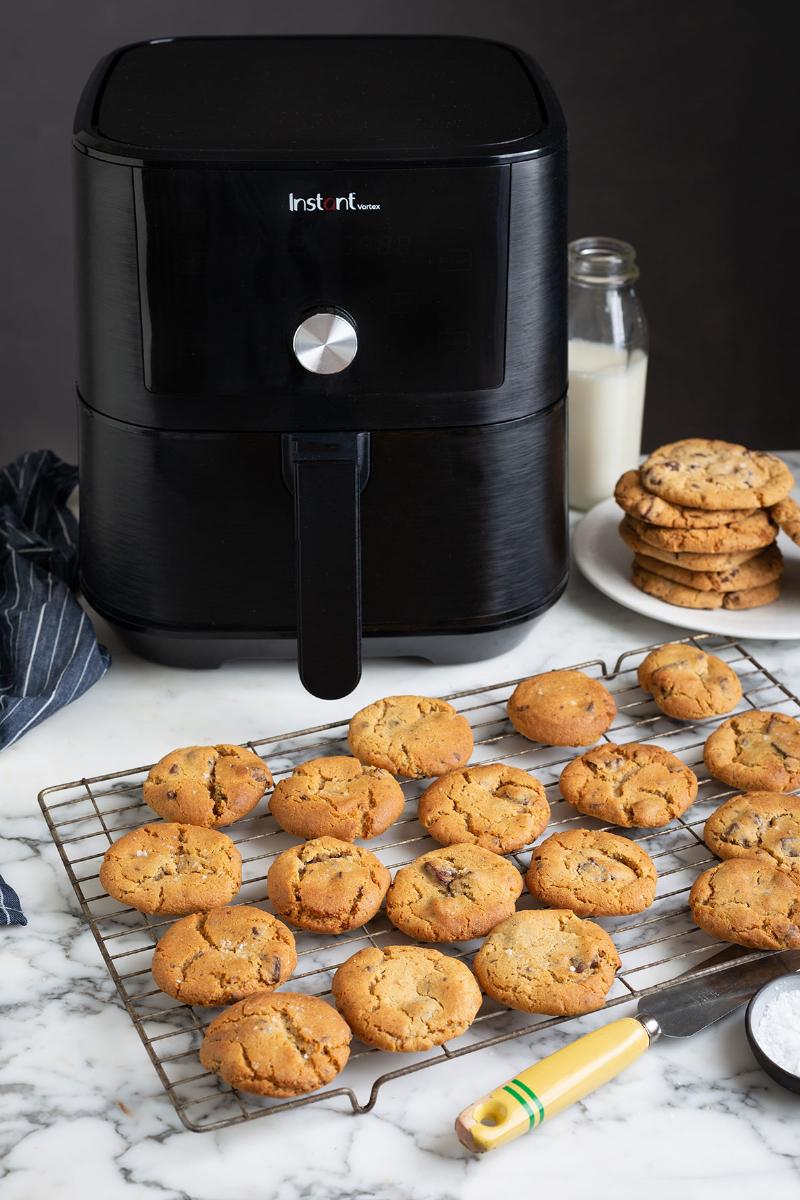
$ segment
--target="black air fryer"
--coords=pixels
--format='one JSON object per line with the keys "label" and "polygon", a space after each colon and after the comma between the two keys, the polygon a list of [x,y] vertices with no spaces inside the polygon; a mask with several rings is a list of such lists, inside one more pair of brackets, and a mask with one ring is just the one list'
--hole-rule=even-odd
{"label": "black air fryer", "polygon": [[565,128],[557,101],[535,63],[509,46],[461,38],[169,38],[122,48],[99,63],[80,100],[74,132],[77,227],[82,587],[89,602],[144,656],[172,664],[210,667],[230,658],[298,656],[302,681],[318,697],[343,697],[359,680],[361,654],[414,654],[440,662],[486,658],[514,645],[564,590],[567,571],[565,468],[566,337]]}

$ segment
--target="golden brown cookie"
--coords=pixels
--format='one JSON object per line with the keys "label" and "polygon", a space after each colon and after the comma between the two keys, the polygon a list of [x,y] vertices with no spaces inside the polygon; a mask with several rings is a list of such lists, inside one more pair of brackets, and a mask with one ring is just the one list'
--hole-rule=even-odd
{"label": "golden brown cookie", "polygon": [[517,767],[497,763],[469,767],[446,775],[434,781],[419,798],[418,815],[420,822],[434,839],[442,844],[473,843],[500,854],[509,853],[533,842],[542,832],[550,819],[550,809],[543,786],[535,777]]}
{"label": "golden brown cookie", "polygon": [[635,553],[635,565],[651,573],[696,590],[718,592],[743,591],[763,586],[779,579],[783,571],[783,556],[779,548],[774,543],[743,564],[715,572],[691,570],[669,563],[662,562],[645,554]]}
{"label": "golden brown cookie", "polygon": [[706,821],[704,835],[705,844],[722,860],[739,857],[756,858],[782,868],[800,877],[800,796],[767,791],[753,791],[734,796],[716,810]]}
{"label": "golden brown cookie", "polygon": [[522,890],[522,879],[518,870],[504,858],[478,845],[462,844],[437,849],[423,855],[397,872],[387,896],[387,916],[395,926],[410,937],[426,942],[463,941],[483,936],[514,911],[516,901]]}
{"label": "golden brown cookie", "polygon": [[762,790],[789,792],[800,787],[800,721],[788,715],[765,711],[748,711],[731,717],[712,733],[705,743],[704,754],[705,765],[714,776],[729,785],[747,790]]}
{"label": "golden brown cookie", "polygon": [[727,554],[713,554],[669,551],[650,544],[637,535],[629,518],[625,517],[617,527],[621,538],[637,555],[641,555],[691,571],[707,571],[718,574],[749,561],[763,552],[763,547],[757,547],[750,550]]}
{"label": "golden brown cookie", "polygon": [[340,966],[333,977],[332,990],[338,1007],[357,1037],[367,1044],[391,1051],[423,1051],[459,1036],[470,1026],[482,1002],[480,990],[469,968],[460,961],[429,947],[392,945],[381,948],[372,947],[359,951]]}
{"label": "golden brown cookie", "polygon": [[671,643],[659,647],[648,654],[638,668],[638,681],[643,690],[651,693],[656,704],[666,715],[683,720],[700,720],[732,711],[742,698],[742,687],[737,673],[723,660],[687,643]]}
{"label": "golden brown cookie", "polygon": [[519,911],[499,925],[489,936],[475,956],[473,967],[478,982],[489,996],[515,1009],[555,1015],[575,1015],[601,1008],[621,961],[612,940],[600,926],[561,908]]}
{"label": "golden brown cookie", "polygon": [[251,750],[237,745],[222,744],[214,746],[196,746],[173,750],[152,767],[143,785],[143,799],[163,819],[211,828],[226,826],[249,813],[272,784],[272,776],[266,763]]}
{"label": "golden brown cookie", "polygon": [[598,747],[571,761],[563,770],[560,779],[560,787],[563,797],[581,813],[625,827],[655,828],[663,826],[684,813],[696,799],[698,787],[696,776],[681,760],[658,745],[651,743],[628,743],[623,745],[608,744]]}
{"label": "golden brown cookie", "polygon": [[152,970],[156,984],[163,992],[188,1005],[227,1005],[258,992],[272,990],[286,981],[294,970],[297,960],[294,937],[289,929],[270,914],[250,905],[238,905],[187,915],[170,926],[160,939],[153,955]]}
{"label": "golden brown cookie", "polygon": [[775,950],[800,948],[800,883],[788,872],[755,858],[735,858],[723,862],[700,875],[690,891],[689,904],[694,920],[703,930],[724,941],[758,949]]}
{"label": "golden brown cookie", "polygon": [[391,881],[390,872],[374,854],[349,842],[330,837],[321,837],[290,848],[275,859],[268,873],[268,892],[270,902],[277,913],[300,928],[317,932],[336,934],[359,927],[372,918],[379,909]]}
{"label": "golden brown cookie", "polygon": [[660,447],[649,456],[641,468],[641,482],[647,490],[673,503],[714,510],[727,509],[747,509],[773,505],[788,495],[795,482],[787,466],[775,455],[747,449],[743,446],[713,439],[689,438]]}
{"label": "golden brown cookie", "polygon": [[526,879],[527,888],[537,899],[554,908],[566,908],[582,916],[622,915],[641,912],[652,904],[656,894],[657,871],[649,855],[634,840],[604,831],[574,829],[552,835],[534,849]]}
{"label": "golden brown cookie", "polygon": [[145,825],[122,836],[106,851],[99,875],[101,884],[113,898],[142,912],[177,915],[219,907],[230,902],[241,887],[241,856],[229,837],[222,833],[188,824],[158,822]]}
{"label": "golden brown cookie", "polygon": [[616,714],[616,705],[610,693],[599,681],[575,670],[556,670],[528,678],[518,684],[508,702],[508,715],[515,729],[531,740],[554,746],[583,746],[593,744],[610,726]]}
{"label": "golden brown cookie", "polygon": [[331,756],[314,759],[297,766],[291,775],[277,783],[270,799],[270,811],[283,830],[303,838],[333,837],[347,841],[374,838],[386,830],[401,814],[404,804],[404,796],[400,785],[386,769],[364,765],[351,756]]}
{"label": "golden brown cookie", "polygon": [[731,554],[754,549],[760,549],[772,543],[777,535],[777,527],[765,510],[758,510],[753,514],[728,525],[712,529],[675,530],[649,524],[628,516],[627,523],[640,540],[651,546],[677,553]]}
{"label": "golden brown cookie", "polygon": [[[677,529],[715,528],[740,519],[747,510],[736,509],[722,510],[712,510],[675,505],[648,491],[643,487],[639,470],[631,470],[624,473],[617,482],[614,493],[617,504],[631,516],[654,525]],[[755,506],[751,511],[757,511]]]}
{"label": "golden brown cookie", "polygon": [[473,749],[473,735],[468,720],[445,701],[433,698],[401,695],[386,697],[360,710],[351,718],[348,734],[350,748],[359,760],[408,778],[436,777],[467,763]]}
{"label": "golden brown cookie", "polygon": [[200,1049],[200,1061],[203,1067],[220,1075],[224,1081],[237,1090],[275,1097],[293,1097],[313,1091],[334,1079],[347,1063],[352,1035],[346,1023],[333,1007],[316,996],[289,992],[263,992],[249,997],[226,1009],[209,1025]]}
{"label": "golden brown cookie", "polygon": [[770,512],[772,519],[776,521],[783,532],[796,544],[800,545],[800,505],[790,496],[771,507]]}
{"label": "golden brown cookie", "polygon": [[634,585],[645,593],[671,604],[685,608],[711,610],[722,609],[743,610],[770,604],[779,597],[780,587],[777,581],[755,588],[739,591],[714,592],[700,590],[675,583],[634,564],[631,578]]}

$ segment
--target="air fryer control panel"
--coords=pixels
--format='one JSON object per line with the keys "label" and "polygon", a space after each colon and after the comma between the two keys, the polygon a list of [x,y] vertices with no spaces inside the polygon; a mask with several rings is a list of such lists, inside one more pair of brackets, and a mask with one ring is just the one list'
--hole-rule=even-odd
{"label": "air fryer control panel", "polygon": [[307,393],[454,392],[498,387],[503,381],[508,244],[509,167],[500,166],[300,172],[296,171],[191,167],[133,169],[145,387],[161,395],[268,396]]}

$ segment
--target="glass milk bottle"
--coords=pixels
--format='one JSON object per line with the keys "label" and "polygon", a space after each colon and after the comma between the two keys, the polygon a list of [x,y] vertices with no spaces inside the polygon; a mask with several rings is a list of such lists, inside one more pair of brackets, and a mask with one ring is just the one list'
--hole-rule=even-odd
{"label": "glass milk bottle", "polygon": [[634,287],[639,274],[633,246],[614,238],[582,238],[569,245],[569,335],[568,358],[569,384],[569,499],[572,506],[583,510],[612,495],[617,480],[624,471],[638,466],[640,449],[648,354],[647,324]]}

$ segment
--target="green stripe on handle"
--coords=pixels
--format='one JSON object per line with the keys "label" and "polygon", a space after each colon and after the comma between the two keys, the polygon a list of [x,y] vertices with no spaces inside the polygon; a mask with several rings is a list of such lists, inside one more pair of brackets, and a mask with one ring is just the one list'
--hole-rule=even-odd
{"label": "green stripe on handle", "polygon": [[531,1098],[535,1105],[539,1115],[538,1124],[541,1124],[545,1118],[545,1114],[544,1107],[541,1101],[534,1091],[518,1078],[514,1078],[511,1082],[523,1091]]}
{"label": "green stripe on handle", "polygon": [[535,1128],[536,1122],[536,1114],[534,1110],[530,1105],[523,1095],[518,1094],[509,1084],[503,1085],[503,1090],[512,1096],[527,1112],[529,1119],[529,1129]]}

